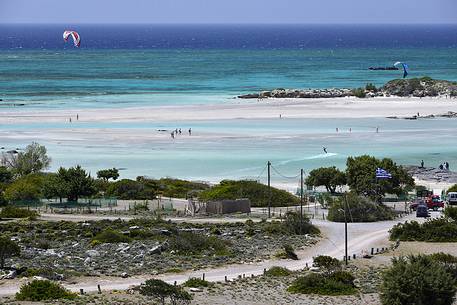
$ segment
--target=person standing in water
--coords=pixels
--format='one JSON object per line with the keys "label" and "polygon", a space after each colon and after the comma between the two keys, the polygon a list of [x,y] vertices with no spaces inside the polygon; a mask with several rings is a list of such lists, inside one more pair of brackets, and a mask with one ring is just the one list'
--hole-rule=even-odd
{"label": "person standing in water", "polygon": [[79,114],[77,114],[76,116],[77,122],[79,119]]}
{"label": "person standing in water", "polygon": [[421,160],[421,168],[424,168],[424,160]]}
{"label": "person standing in water", "polygon": [[327,149],[328,148],[324,147],[323,148],[324,153],[328,154],[327,153]]}
{"label": "person standing in water", "polygon": [[192,129],[190,127],[188,131],[190,137],[191,134],[192,136]]}

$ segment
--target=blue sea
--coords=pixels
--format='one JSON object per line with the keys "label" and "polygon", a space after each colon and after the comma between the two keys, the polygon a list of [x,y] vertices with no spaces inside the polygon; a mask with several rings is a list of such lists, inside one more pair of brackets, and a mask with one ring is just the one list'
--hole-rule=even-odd
{"label": "blue sea", "polygon": [[[141,106],[231,103],[236,95],[281,87],[295,88],[359,87],[371,82],[379,86],[392,79],[401,77],[402,71],[370,71],[371,66],[390,66],[398,60],[409,64],[411,77],[429,76],[435,78],[457,81],[457,25],[122,25],[0,25],[0,100],[0,111],[11,115],[38,110],[123,108]],[[338,123],[333,120],[282,120],[282,124],[272,120],[231,120],[226,122],[198,121],[185,123],[199,131],[209,133],[222,130],[232,136],[213,141],[168,143],[159,142],[149,146],[143,142],[133,147],[130,143],[81,143],[77,141],[50,140],[44,136],[52,130],[69,128],[50,124],[16,124],[12,121],[1,125],[0,143],[6,147],[23,147],[36,138],[24,135],[28,131],[41,133],[53,159],[52,168],[81,164],[92,171],[113,166],[124,168],[123,176],[149,175],[154,177],[169,176],[215,181],[225,178],[258,178],[267,160],[272,160],[279,172],[274,179],[278,183],[294,183],[284,177],[294,177],[301,167],[307,170],[324,165],[335,165],[343,168],[346,156],[365,153],[390,157],[403,164],[418,164],[422,158],[430,165],[436,165],[445,160],[457,165],[457,150],[455,130],[457,125],[453,120],[409,121],[340,119]],[[111,123],[72,124],[72,128],[90,129],[129,130],[134,134],[139,129],[182,126],[180,122],[158,122],[152,125]],[[80,48],[75,48],[70,41],[65,44],[61,34],[66,28],[78,31],[82,39]],[[332,133],[336,126],[355,129],[353,137],[337,138]],[[436,134],[440,135],[436,145],[424,145],[423,140]],[[386,133],[372,138],[373,126],[380,126]],[[321,155],[323,145],[331,147],[332,155]]]}

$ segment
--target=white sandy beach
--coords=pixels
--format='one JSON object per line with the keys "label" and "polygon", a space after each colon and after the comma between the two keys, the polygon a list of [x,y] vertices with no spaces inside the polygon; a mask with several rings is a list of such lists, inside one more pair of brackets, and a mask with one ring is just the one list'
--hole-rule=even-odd
{"label": "white sandy beach", "polygon": [[418,113],[422,115],[441,114],[451,111],[457,112],[457,99],[435,98],[407,98],[391,97],[362,99],[350,98],[306,99],[265,99],[261,101],[234,99],[227,103],[194,105],[155,106],[147,107],[101,109],[46,110],[38,110],[16,109],[18,111],[0,111],[0,124],[16,123],[57,122],[66,122],[72,116],[74,121],[76,116],[79,113],[79,120],[86,122],[173,121],[202,120],[259,119],[277,118],[281,114],[283,118],[364,118],[398,116],[412,116]]}

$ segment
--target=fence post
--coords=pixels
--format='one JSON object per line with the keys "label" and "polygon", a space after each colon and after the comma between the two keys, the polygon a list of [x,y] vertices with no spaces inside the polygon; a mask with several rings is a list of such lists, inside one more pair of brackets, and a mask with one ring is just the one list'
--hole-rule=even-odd
{"label": "fence post", "polygon": [[97,285],[98,293],[101,294],[102,293],[101,290],[100,284]]}
{"label": "fence post", "polygon": [[80,292],[81,293],[79,294],[84,295],[84,291],[81,287]]}
{"label": "fence post", "polygon": [[375,254],[374,253],[374,248],[371,248],[371,255]]}
{"label": "fence post", "polygon": [[225,276],[224,281],[227,282],[228,282],[227,276]]}
{"label": "fence post", "polygon": [[203,273],[202,278],[203,281],[205,281],[205,273]]}

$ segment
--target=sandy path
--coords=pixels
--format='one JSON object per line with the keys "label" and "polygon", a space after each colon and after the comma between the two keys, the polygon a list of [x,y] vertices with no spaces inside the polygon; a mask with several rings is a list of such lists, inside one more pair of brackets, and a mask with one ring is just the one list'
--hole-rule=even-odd
{"label": "sandy path", "polygon": [[243,119],[277,118],[281,113],[283,118],[355,118],[401,116],[412,116],[418,112],[422,115],[445,113],[449,111],[457,111],[457,99],[433,98],[413,98],[383,97],[366,99],[348,98],[310,99],[270,99],[259,102],[255,100],[243,100],[235,99],[229,102],[222,102],[218,104],[159,106],[104,109],[44,110],[32,110],[22,109],[18,111],[0,111],[0,124],[16,123],[33,123],[66,122],[70,116],[79,115],[80,122],[106,122],[177,121],[200,120]]}
{"label": "sandy path", "polygon": [[[341,259],[344,255],[344,224],[325,221],[314,220],[313,223],[321,229],[324,237],[320,242],[315,245],[297,253],[300,259],[296,261],[288,260],[268,260],[257,263],[224,266],[218,268],[186,272],[179,274],[171,274],[163,275],[156,277],[162,279],[170,283],[176,282],[180,283],[186,280],[190,277],[201,277],[205,272],[205,279],[209,281],[224,281],[225,275],[229,279],[233,279],[243,274],[247,276],[253,275],[262,275],[264,268],[275,266],[282,266],[294,270],[302,269],[308,264],[312,264],[312,257],[320,254],[329,255]],[[363,251],[368,251],[373,247],[384,247],[388,246],[388,230],[394,225],[398,223],[398,219],[394,221],[388,221],[372,223],[352,223],[348,225],[348,252],[350,255],[354,254],[359,254]],[[133,285],[138,285],[151,276],[142,276],[123,279],[121,278],[92,278],[76,284],[66,284],[65,287],[74,291],[78,291],[82,289],[87,292],[92,292],[97,291],[97,284],[101,285],[102,289],[114,290],[112,289],[124,290]],[[18,291],[19,286],[18,282],[4,284],[0,286],[0,296],[13,294]],[[402,219],[403,221],[414,218],[414,215],[409,215]]]}

